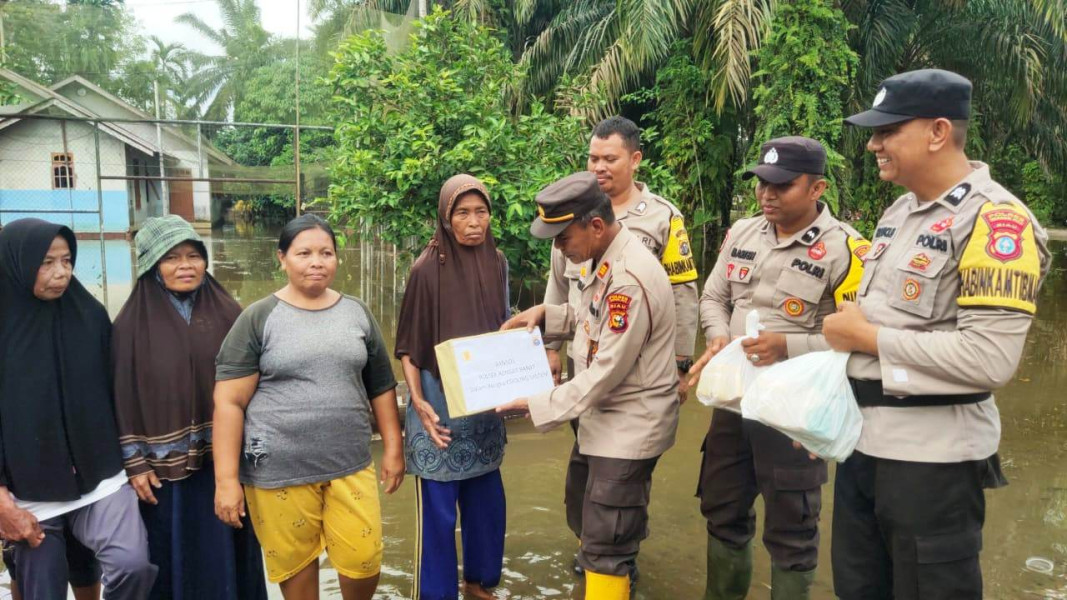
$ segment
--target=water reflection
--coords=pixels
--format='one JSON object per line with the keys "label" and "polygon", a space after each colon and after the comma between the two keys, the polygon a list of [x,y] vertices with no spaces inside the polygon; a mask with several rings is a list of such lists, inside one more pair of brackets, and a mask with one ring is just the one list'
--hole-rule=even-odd
{"label": "water reflection", "polygon": [[[1014,381],[996,395],[1003,419],[1002,459],[1011,486],[989,493],[983,560],[987,598],[1004,600],[1024,598],[1067,598],[1067,469],[1067,418],[1063,400],[1067,382],[1067,243],[1054,243],[1054,268],[1045,286],[1021,367]],[[509,504],[504,577],[498,593],[503,598],[582,598],[582,584],[569,570],[577,542],[566,528],[563,510],[563,476],[573,435],[566,429],[540,435],[523,422],[509,423],[509,447],[502,471]],[[694,493],[699,463],[699,447],[710,417],[707,409],[692,400],[683,407],[677,445],[663,457],[655,473],[651,508],[651,536],[642,546],[640,561],[642,578],[634,598],[651,600],[700,598],[703,592],[706,531]],[[400,297],[414,252],[386,250],[371,236],[356,236],[349,248],[342,250],[337,289],[364,299],[376,314],[391,347]],[[214,276],[245,306],[285,284],[274,257],[275,236],[258,228],[218,231],[209,241]],[[409,481],[393,496],[382,499],[386,544],[379,598],[406,598],[410,592],[415,530],[413,485]],[[129,292],[132,279],[129,246],[123,242],[107,242],[108,304],[113,315]],[[832,600],[828,529],[833,513],[831,485],[824,488],[823,553],[812,598]],[[769,599],[769,562],[761,547],[750,599]],[[323,598],[340,598],[335,574],[326,564],[322,576]],[[82,242],[78,270],[83,281],[92,276],[89,243]],[[1028,559],[1037,557],[1052,562],[1051,574],[1026,568]],[[274,597],[281,598],[276,586],[271,586]]]}

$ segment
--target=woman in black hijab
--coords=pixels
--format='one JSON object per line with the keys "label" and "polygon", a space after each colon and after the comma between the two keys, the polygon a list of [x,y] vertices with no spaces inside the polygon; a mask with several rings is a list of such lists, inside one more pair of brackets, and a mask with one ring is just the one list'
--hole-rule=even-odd
{"label": "woman in black hijab", "polygon": [[64,597],[66,585],[65,529],[96,554],[102,570],[106,598],[144,598],[157,573],[148,560],[145,528],[139,516],[136,497],[123,470],[112,403],[109,355],[111,326],[106,311],[73,276],[77,250],[76,238],[70,228],[36,219],[20,219],[0,230],[0,536],[15,542],[17,581],[24,598]]}

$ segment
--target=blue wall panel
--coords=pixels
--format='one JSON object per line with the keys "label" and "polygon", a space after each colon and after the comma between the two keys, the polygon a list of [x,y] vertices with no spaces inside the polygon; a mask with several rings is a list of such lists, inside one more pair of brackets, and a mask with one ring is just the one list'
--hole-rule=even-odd
{"label": "blue wall panel", "polygon": [[[97,191],[91,190],[0,190],[0,225],[19,218],[34,217],[71,226],[77,232],[99,232],[98,199]],[[104,225],[105,232],[126,232],[130,229],[129,216],[129,200],[127,191],[106,191],[102,192]],[[26,210],[47,210],[56,212],[40,213],[18,212]],[[92,210],[94,213],[68,213],[72,210]]]}

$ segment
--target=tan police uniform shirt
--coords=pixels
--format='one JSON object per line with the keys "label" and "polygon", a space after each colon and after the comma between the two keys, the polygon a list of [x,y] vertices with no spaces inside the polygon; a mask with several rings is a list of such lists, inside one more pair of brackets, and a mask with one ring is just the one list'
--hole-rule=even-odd
{"label": "tan police uniform shirt", "polygon": [[[617,218],[659,259],[671,282],[678,325],[674,354],[681,356],[692,356],[694,349],[697,329],[698,307],[697,272],[693,253],[680,211],[668,201],[650,192],[646,184],[635,182],[641,193],[636,202]],[[544,302],[548,304],[574,303],[580,294],[575,285],[591,267],[588,262],[578,265],[569,262],[558,249],[553,246],[549,279]],[[581,348],[569,353],[572,359],[579,360]],[[560,343],[546,344],[551,349],[559,349]]]}
{"label": "tan police uniform shirt", "polygon": [[[858,295],[858,304],[869,321],[881,326],[877,338],[879,357],[854,352],[849,363],[849,376],[862,380],[881,380],[885,394],[895,396],[985,393],[1005,385],[1014,376],[1036,307],[1037,294],[1050,263],[1046,232],[1023,203],[992,179],[987,165],[972,161],[973,172],[939,198],[921,204],[913,194],[905,194],[886,210],[876,228]],[[980,403],[943,406],[862,408],[864,424],[857,450],[881,458],[921,462],[942,463],[986,459],[998,450],[1001,423],[993,397]]]}
{"label": "tan police uniform shirt", "polygon": [[578,444],[581,454],[622,459],[643,459],[657,457],[673,445],[678,422],[678,378],[674,358],[675,326],[674,301],[668,279],[660,263],[624,225],[596,266],[579,281],[580,297],[577,304],[546,305],[545,339],[569,339],[575,357],[576,373],[569,381],[545,393],[529,398],[530,415],[536,428],[546,430],[579,417]]}
{"label": "tan police uniform shirt", "polygon": [[871,245],[852,227],[837,220],[823,203],[818,203],[819,213],[812,224],[784,240],[778,238],[774,225],[761,216],[737,221],[730,230],[720,250],[715,267],[706,281],[700,302],[701,319],[707,339],[744,335],[747,314],[753,309],[759,311],[761,324],[769,331],[785,334],[789,359],[808,352],[830,349],[821,334],[822,318],[836,311],[837,304],[844,300],[854,300],[862,275],[862,258]]}

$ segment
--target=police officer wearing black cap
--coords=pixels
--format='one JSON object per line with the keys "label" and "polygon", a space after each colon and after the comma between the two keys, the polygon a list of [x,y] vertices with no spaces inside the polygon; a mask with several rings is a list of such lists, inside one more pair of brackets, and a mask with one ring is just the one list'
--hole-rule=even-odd
{"label": "police officer wearing black cap", "polygon": [[574,264],[591,261],[592,269],[577,282],[581,294],[576,304],[538,305],[509,320],[503,328],[544,326],[545,340],[566,339],[581,352],[574,377],[554,390],[506,405],[497,410],[527,410],[536,428],[546,430],[578,419],[577,443],[571,453],[566,482],[566,501],[580,503],[580,510],[567,510],[569,528],[582,540],[577,559],[585,574],[587,600],[628,600],[630,588],[630,567],[638,553],[640,542],[646,537],[652,473],[660,455],[673,445],[678,422],[678,377],[675,362],[675,301],[670,281],[659,260],[616,218],[609,198],[602,191],[593,172],[573,174],[543,189],[537,197],[539,215],[530,228],[535,238],[554,238],[555,246]]}
{"label": "police officer wearing black cap", "polygon": [[979,556],[985,512],[984,488],[1005,485],[997,455],[1001,420],[991,392],[1011,379],[1020,360],[1040,285],[1049,265],[1046,233],[1025,205],[991,178],[988,165],[968,160],[964,151],[972,83],[954,72],[932,69],[901,73],[882,82],[871,109],[846,119],[847,124],[874,129],[866,147],[876,155],[880,178],[908,189],[881,216],[867,257],[857,303],[847,303],[824,321],[824,335],[834,349],[852,352],[848,370],[865,423],[854,455],[837,467],[835,483],[832,554],[835,594],[842,599],[966,600],[983,598]]}
{"label": "police officer wearing black cap", "polygon": [[[708,348],[691,372],[696,376],[711,357],[734,337],[744,334],[746,315],[756,309],[765,328],[756,339],[742,343],[753,364],[765,366],[812,351],[830,349],[820,333],[822,321],[844,301],[853,299],[862,275],[862,257],[870,246],[853,228],[835,219],[821,199],[827,184],[824,179],[826,152],[819,142],[805,137],[782,137],[762,144],[758,164],[744,173],[743,178],[757,177],[756,196],[763,214],[736,222],[729,232],[699,302]],[[762,494],[766,510],[763,541],[772,559],[772,599],[803,600],[809,597],[818,556],[821,485],[827,481],[827,463],[811,456],[780,432],[727,410],[716,409],[702,449],[703,460],[698,487],[702,511],[709,525],[706,600],[740,600],[748,594],[752,572],[752,541],[755,531],[754,500]]]}

